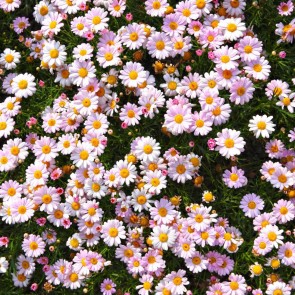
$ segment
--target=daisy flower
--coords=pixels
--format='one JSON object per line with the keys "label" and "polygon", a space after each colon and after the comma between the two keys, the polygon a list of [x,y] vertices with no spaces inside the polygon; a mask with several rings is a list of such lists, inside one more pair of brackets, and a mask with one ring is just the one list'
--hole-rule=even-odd
{"label": "daisy flower", "polygon": [[112,46],[106,45],[101,47],[100,47],[97,53],[97,59],[100,65],[104,68],[108,67],[109,66],[118,66],[121,61],[120,57],[120,53],[117,47],[116,46]]}
{"label": "daisy flower", "polygon": [[139,49],[145,43],[146,39],[145,31],[144,30],[144,26],[136,23],[132,23],[132,24],[127,25],[124,29],[121,35],[121,40],[126,47],[133,50],[134,49]]}
{"label": "daisy flower", "polygon": [[162,225],[154,227],[152,232],[151,235],[152,236],[151,239],[153,246],[158,249],[168,250],[168,246],[169,248],[173,246],[177,237],[177,235],[176,231],[172,228],[162,224]]}
{"label": "daisy flower", "polygon": [[107,278],[108,279],[104,279],[103,281],[100,285],[100,289],[103,295],[111,295],[115,293],[116,293],[116,285],[112,280]]}
{"label": "daisy flower", "polygon": [[282,263],[288,266],[289,266],[295,263],[295,244],[291,242],[287,242],[285,243],[279,247],[278,252],[278,258],[281,259]]}
{"label": "daisy flower", "polygon": [[36,162],[32,164],[27,168],[26,173],[26,182],[30,184],[33,188],[34,187],[41,185],[45,185],[49,176],[49,173],[47,169],[47,166],[41,162],[37,161]]}
{"label": "daisy flower", "polygon": [[269,76],[271,67],[270,67],[269,63],[265,58],[264,56],[256,60],[249,62],[245,67],[245,72],[251,76],[255,79],[260,80],[266,80],[268,77]]}
{"label": "daisy flower", "polygon": [[105,29],[108,27],[108,22],[109,18],[106,16],[108,15],[106,11],[103,8],[99,7],[95,7],[90,10],[89,10],[85,16],[86,18],[86,22],[90,28],[90,29],[96,33]]}
{"label": "daisy flower", "polygon": [[287,2],[281,2],[277,8],[279,15],[284,16],[286,16],[291,15],[294,9],[294,6],[292,1],[290,0]]}
{"label": "daisy flower", "polygon": [[0,114],[0,138],[2,137],[7,138],[10,134],[14,128],[15,123],[14,120],[6,115],[2,114],[1,116]]}
{"label": "daisy flower", "polygon": [[178,14],[185,18],[187,24],[191,23],[192,20],[196,20],[199,16],[199,14],[196,6],[194,5],[194,1],[182,1],[177,4],[176,3],[175,14]]}
{"label": "daisy flower", "polygon": [[140,63],[130,61],[130,62],[125,63],[127,64],[123,66],[123,68],[120,72],[119,78],[121,79],[123,84],[128,87],[137,87],[137,86],[145,81],[145,73],[144,69]]}
{"label": "daisy flower", "polygon": [[269,224],[262,228],[260,232],[260,236],[266,238],[271,243],[273,247],[278,248],[279,244],[283,244],[283,239],[284,237],[282,236],[283,230],[279,230],[279,228],[275,225],[273,225]]}
{"label": "daisy flower", "polygon": [[103,224],[101,230],[102,236],[101,236],[105,243],[109,246],[118,246],[121,242],[121,240],[126,238],[126,234],[124,226],[122,221],[114,220],[109,220]]}
{"label": "daisy flower", "polygon": [[144,161],[144,162],[149,161],[155,161],[160,155],[160,147],[159,145],[154,138],[147,136],[149,137],[144,137],[136,139],[136,143],[134,148],[132,151],[136,156],[138,159]]}
{"label": "daisy flower", "polygon": [[72,79],[72,83],[78,86],[86,87],[88,84],[92,82],[95,77],[95,68],[92,62],[84,61],[81,62],[76,60],[70,65],[69,70],[70,74],[69,78]]}
{"label": "daisy flower", "polygon": [[45,251],[45,244],[41,237],[39,235],[29,234],[28,237],[25,237],[22,243],[22,249],[25,253],[26,256],[31,257],[38,257],[44,253]]}
{"label": "daisy flower", "polygon": [[174,37],[176,37],[182,35],[185,29],[186,21],[186,20],[183,16],[178,14],[172,13],[173,14],[169,14],[164,17],[163,22],[162,31],[163,31],[169,36],[173,38]]}
{"label": "daisy flower", "polygon": [[7,270],[9,265],[8,260],[7,262],[6,257],[0,257],[0,273],[6,273]]}
{"label": "daisy flower", "polygon": [[21,97],[27,98],[28,96],[32,96],[36,91],[36,83],[34,82],[35,78],[32,74],[24,73],[26,74],[20,74],[13,78],[12,85],[11,83],[12,89],[12,93],[15,94],[16,98],[17,97],[23,98]]}
{"label": "daisy flower", "polygon": [[55,140],[49,137],[45,136],[44,136],[35,141],[34,149],[33,151],[35,155],[37,160],[41,161],[48,162],[57,157],[58,155],[58,151]]}
{"label": "daisy flower", "polygon": [[86,43],[81,43],[73,49],[73,56],[74,58],[80,60],[78,61],[83,61],[91,59],[93,55],[92,52],[93,52],[93,48],[90,44]]}
{"label": "daisy flower", "polygon": [[180,269],[176,272],[174,271],[169,274],[165,276],[165,281],[166,279],[169,283],[169,285],[168,285],[171,289],[171,293],[176,295],[179,294],[179,295],[182,294],[187,291],[187,290],[185,286],[189,284],[189,282],[187,278],[185,277],[186,273],[185,270]]}
{"label": "daisy flower", "polygon": [[147,0],[146,2],[145,0],[145,5],[146,13],[154,17],[154,16],[163,17],[169,4],[167,1],[168,0]]}
{"label": "daisy flower", "polygon": [[280,294],[287,295],[291,295],[291,287],[285,283],[280,281],[275,281],[267,286],[266,295],[273,295]]}
{"label": "daisy flower", "polygon": [[201,76],[197,73],[189,73],[189,75],[184,77],[183,78],[180,83],[181,83],[181,85],[178,89],[177,87],[177,92],[180,94],[184,93],[188,98],[196,98],[200,93],[199,85]]}
{"label": "daisy flower", "polygon": [[188,132],[190,128],[192,122],[191,113],[191,108],[186,106],[174,105],[168,109],[166,114],[164,115],[165,121],[163,125],[165,127],[174,135],[182,134],[184,132]]}
{"label": "daisy flower", "polygon": [[65,221],[69,220],[69,215],[64,203],[60,203],[51,211],[47,212],[48,214],[47,218],[49,221],[50,222],[57,227],[63,226],[64,228],[65,226]]}
{"label": "daisy flower", "polygon": [[226,45],[227,46],[223,46],[220,48],[215,50],[214,53],[215,57],[214,61],[217,67],[217,68],[221,68],[223,70],[229,70],[234,69],[238,67],[238,63],[239,62],[235,61],[239,59],[239,54],[237,50],[232,48],[233,47],[229,47]]}
{"label": "daisy flower", "polygon": [[285,167],[280,167],[271,175],[270,179],[270,183],[274,186],[273,187],[280,189],[278,190],[282,190],[283,188],[287,188],[295,183],[294,173],[293,173],[290,171]]}
{"label": "daisy flower", "polygon": [[33,200],[36,204],[40,206],[39,210],[41,211],[50,212],[57,208],[61,200],[61,196],[57,193],[57,189],[53,187],[42,186],[42,187],[37,190],[34,195]]}
{"label": "daisy flower", "polygon": [[0,187],[0,198],[3,198],[3,201],[7,201],[11,198],[20,198],[23,191],[22,188],[18,182],[14,180],[9,180],[3,182]]}
{"label": "daisy flower", "polygon": [[246,290],[247,285],[244,277],[243,276],[232,273],[231,273],[229,277],[229,282],[224,282],[224,290],[226,294],[235,295],[241,295],[246,294],[247,291]]}
{"label": "daisy flower", "polygon": [[10,0],[8,1],[1,1],[0,4],[0,8],[4,10],[6,12],[16,11],[14,10],[18,8],[19,8],[21,4],[21,1],[19,0]]}
{"label": "daisy flower", "polygon": [[128,102],[121,108],[121,111],[119,115],[121,121],[127,124],[127,126],[139,124],[139,120],[141,119],[140,114],[141,116],[141,110],[136,104],[132,104]]}
{"label": "daisy flower", "polygon": [[171,204],[172,203],[168,200],[162,198],[160,201],[156,200],[154,204],[154,207],[150,208],[150,214],[152,219],[156,221],[158,225],[164,224],[168,224],[172,222],[175,217],[178,211],[174,210],[175,206]]}
{"label": "daisy flower", "polygon": [[117,17],[121,17],[124,12],[126,8],[126,0],[111,0],[109,3],[108,10],[112,16]]}
{"label": "daisy flower", "polygon": [[78,16],[80,17],[75,17],[71,22],[71,31],[75,34],[81,37],[89,30],[89,28],[87,24],[86,18],[83,16]]}
{"label": "daisy flower", "polygon": [[243,22],[242,22],[241,18],[227,18],[225,19],[220,21],[219,26],[220,29],[224,31],[223,32],[225,40],[234,41],[243,36],[244,31],[246,31],[245,23]]}
{"label": "daisy flower", "polygon": [[185,259],[185,263],[187,267],[191,272],[196,273],[202,272],[202,271],[207,269],[208,261],[205,256],[202,255],[199,251],[195,251],[192,256]]}
{"label": "daisy flower", "polygon": [[237,106],[238,104],[242,105],[248,102],[252,99],[255,89],[251,80],[246,77],[237,77],[237,78],[232,84],[230,90],[231,95],[230,96],[230,101],[235,103]]}
{"label": "daisy flower", "polygon": [[119,178],[122,184],[126,183],[126,185],[130,186],[130,183],[134,182],[136,178],[137,173],[136,166],[131,163],[129,163],[126,161],[120,160],[116,162],[115,168],[118,170],[119,174]]}
{"label": "daisy flower", "polygon": [[8,48],[6,48],[2,54],[0,56],[0,64],[4,65],[4,67],[8,70],[15,69],[20,61],[21,56],[20,53],[14,50],[12,50]]}
{"label": "daisy flower", "polygon": [[263,210],[264,208],[264,202],[261,198],[261,197],[253,193],[249,194],[247,194],[243,196],[242,200],[240,202],[240,207],[243,211],[245,215],[246,216],[250,218],[254,218],[260,214],[260,210]]}
{"label": "daisy flower", "polygon": [[151,289],[153,285],[152,280],[153,282],[154,277],[148,274],[144,274],[139,280],[139,281],[144,284],[136,286],[136,290],[138,290],[138,295],[148,295],[151,290]]}
{"label": "daisy flower", "polygon": [[63,19],[61,14],[55,11],[56,12],[51,12],[46,15],[42,21],[42,25],[41,29],[43,34],[46,36],[53,34],[57,34],[56,35],[60,32],[62,27],[64,26],[63,21],[65,19]]}
{"label": "daisy flower", "polygon": [[281,199],[276,203],[274,205],[273,210],[272,210],[274,215],[277,219],[280,224],[283,224],[294,219],[295,215],[295,208],[294,204],[290,201],[289,201]]}
{"label": "daisy flower", "polygon": [[18,256],[17,261],[17,266],[18,272],[22,273],[27,276],[31,275],[35,270],[35,266],[34,259],[30,257],[26,257],[22,254]]}
{"label": "daisy flower", "polygon": [[229,170],[225,170],[225,171],[222,178],[225,184],[230,188],[239,188],[246,185],[248,182],[247,178],[244,176],[244,172],[242,169],[238,169],[236,166],[232,166],[234,167],[231,167],[231,171]]}
{"label": "daisy flower", "polygon": [[279,99],[279,101],[275,104],[283,109],[286,107],[289,112],[292,113],[294,112],[295,104],[295,91],[287,96],[283,96],[283,94]]}
{"label": "daisy flower", "polygon": [[262,42],[260,41],[256,38],[250,36],[246,36],[241,39],[240,40],[238,44],[238,48],[237,48],[240,53],[241,60],[245,62],[250,62],[259,59],[260,55],[262,52]]}
{"label": "daisy flower", "polygon": [[19,112],[21,108],[20,101],[16,97],[12,97],[8,96],[1,104],[0,102],[0,111],[5,115],[8,117],[12,117],[16,116]]}
{"label": "daisy flower", "polygon": [[264,138],[269,138],[269,135],[276,129],[272,128],[276,126],[272,122],[272,116],[269,116],[269,117],[265,115],[261,116],[259,115],[255,115],[249,122],[248,128],[249,127],[250,128],[249,130],[254,132],[254,134],[256,137],[257,139],[260,135]]}
{"label": "daisy flower", "polygon": [[246,1],[233,0],[225,0],[223,3],[223,7],[225,8],[227,13],[231,16],[238,16],[242,14],[246,6]]}
{"label": "daisy flower", "polygon": [[22,223],[23,223],[29,220],[34,214],[35,213],[34,208],[35,205],[33,201],[29,199],[25,198],[14,198],[11,204],[11,214],[15,221],[15,222]]}
{"label": "daisy flower", "polygon": [[76,140],[72,134],[71,133],[69,134],[64,134],[58,138],[59,142],[58,140],[57,146],[57,150],[61,152],[61,154],[66,155],[71,154],[71,153],[74,149],[76,146]]}
{"label": "daisy flower", "polygon": [[192,121],[193,119],[192,125],[190,129],[196,136],[200,135],[203,136],[207,135],[212,129],[212,127],[211,127],[213,123],[212,119],[207,112],[203,111],[198,112],[200,113],[196,112],[192,115]]}
{"label": "daisy flower", "polygon": [[241,131],[237,131],[232,129],[224,128],[222,131],[217,133],[217,138],[215,138],[217,146],[215,149],[223,156],[227,158],[229,158],[232,156],[238,155],[242,152],[244,151],[245,142],[242,137],[239,137]]}
{"label": "daisy flower", "polygon": [[155,32],[151,34],[151,35],[148,39],[147,44],[147,48],[151,57],[154,57],[161,60],[167,58],[170,54],[172,50],[172,43],[170,38],[163,32]]}
{"label": "daisy flower", "polygon": [[202,45],[202,48],[206,48],[207,47],[210,49],[215,50],[221,46],[224,42],[224,38],[220,33],[218,29],[216,29],[209,27],[203,27],[201,31],[201,33],[198,40],[200,45]]}
{"label": "daisy flower", "polygon": [[85,142],[82,143],[78,143],[76,148],[73,151],[71,155],[71,160],[74,162],[72,163],[78,167],[80,167],[87,168],[94,160],[95,159],[95,155],[93,150],[93,146],[89,143]]}
{"label": "daisy flower", "polygon": [[192,179],[193,173],[193,167],[190,161],[184,156],[179,156],[175,161],[171,162],[168,163],[168,176],[178,183],[180,183],[178,182],[184,183],[188,180]]}
{"label": "daisy flower", "polygon": [[31,277],[30,275],[26,276],[25,274],[21,272],[17,272],[16,274],[12,273],[12,277],[14,286],[17,287],[27,287],[29,283],[29,281]]}
{"label": "daisy flower", "polygon": [[155,195],[160,194],[160,193],[162,189],[167,187],[167,182],[166,178],[162,173],[161,171],[156,169],[157,170],[151,171],[147,171],[145,177],[144,175],[143,180],[145,183],[144,188],[150,193],[157,194]]}

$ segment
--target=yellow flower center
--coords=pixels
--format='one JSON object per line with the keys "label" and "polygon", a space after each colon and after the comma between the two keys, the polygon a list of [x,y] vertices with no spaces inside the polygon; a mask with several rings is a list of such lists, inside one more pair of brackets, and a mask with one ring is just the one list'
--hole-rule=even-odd
{"label": "yellow flower center", "polygon": [[94,16],[92,20],[92,23],[95,25],[97,25],[101,23],[101,18],[98,16]]}
{"label": "yellow flower center", "polygon": [[284,206],[280,208],[280,212],[282,215],[286,215],[288,212],[288,208]]}
{"label": "yellow flower center", "polygon": [[162,217],[166,217],[166,216],[168,212],[166,208],[162,207],[158,209],[158,214]]}
{"label": "yellow flower center", "polygon": [[42,196],[42,201],[44,204],[48,204],[51,203],[52,199],[52,197],[48,194],[46,194]]}
{"label": "yellow flower center", "polygon": [[169,26],[171,30],[176,30],[178,28],[178,24],[175,22],[170,22]]}
{"label": "yellow flower center", "polygon": [[225,55],[221,57],[221,61],[224,63],[228,63],[230,61],[230,57],[226,55]]}
{"label": "yellow flower center", "polygon": [[51,49],[49,53],[50,57],[53,58],[57,58],[59,55],[59,51],[56,49]]}
{"label": "yellow flower center", "polygon": [[239,288],[239,284],[237,282],[233,281],[234,282],[230,282],[230,288],[233,290],[237,290]]}
{"label": "yellow flower center", "polygon": [[231,23],[227,25],[227,29],[228,31],[233,32],[237,30],[237,28],[236,24],[232,23]]}
{"label": "yellow flower center", "polygon": [[39,11],[39,13],[43,16],[44,16],[48,14],[48,10],[49,11],[47,6],[42,6]]}
{"label": "yellow flower center", "polygon": [[27,269],[31,266],[30,265],[28,261],[23,261],[22,264],[22,268]]}
{"label": "yellow flower center", "polygon": [[18,273],[17,278],[20,282],[24,282],[26,280],[26,276],[23,274],[19,274]]}
{"label": "yellow flower center", "polygon": [[88,74],[88,70],[85,68],[80,68],[78,72],[78,74],[81,78],[85,78]]}
{"label": "yellow flower center", "polygon": [[11,154],[15,156],[17,156],[19,154],[20,150],[17,146],[13,146],[10,150]]}
{"label": "yellow flower center", "polygon": [[160,180],[157,178],[152,178],[150,182],[152,186],[156,187],[160,184]]}
{"label": "yellow flower center", "polygon": [[168,241],[168,235],[164,233],[161,233],[159,236],[159,240],[163,243]]}
{"label": "yellow flower center", "polygon": [[174,118],[174,121],[179,124],[181,124],[182,123],[184,118],[183,117],[181,114],[177,114]]}
{"label": "yellow flower center", "polygon": [[245,94],[246,90],[244,87],[241,87],[237,88],[237,92],[236,90],[237,94],[237,95],[241,96]]}
{"label": "yellow flower center", "polygon": [[113,54],[109,52],[107,52],[107,54],[106,52],[104,56],[106,60],[107,61],[111,61],[113,58]]}
{"label": "yellow flower center", "polygon": [[153,147],[152,146],[148,144],[149,145],[145,145],[143,149],[144,153],[149,154],[151,154],[153,151]]}
{"label": "yellow flower center", "polygon": [[138,76],[138,73],[136,71],[132,70],[131,72],[130,70],[129,77],[131,80],[136,80]]}
{"label": "yellow flower center", "polygon": [[130,173],[128,169],[126,168],[124,168],[120,170],[120,176],[123,178],[127,178],[128,177]]}
{"label": "yellow flower center", "polygon": [[162,4],[158,1],[154,1],[152,5],[153,9],[157,9],[155,10],[160,9],[161,5]]}
{"label": "yellow flower center", "polygon": [[21,89],[26,89],[28,85],[28,82],[26,80],[22,80],[18,83],[18,87]]}
{"label": "yellow flower center", "polygon": [[180,277],[175,277],[173,280],[174,285],[178,286],[182,284],[182,278]]}
{"label": "yellow flower center", "polygon": [[80,152],[80,159],[85,160],[87,160],[89,156],[89,153],[85,150],[84,150]]}
{"label": "yellow flower center", "polygon": [[236,173],[232,173],[230,176],[230,179],[233,181],[237,181],[239,177],[238,176]]}
{"label": "yellow flower center", "polygon": [[278,178],[279,182],[284,183],[288,182],[287,181],[287,177],[283,174],[281,174]]}
{"label": "yellow flower center", "polygon": [[247,44],[244,48],[244,52],[250,54],[248,53],[252,53],[253,49],[252,46],[248,45]]}
{"label": "yellow flower center", "polygon": [[169,81],[167,87],[171,90],[175,90],[177,87],[177,83],[174,81]]}
{"label": "yellow flower center", "polygon": [[139,36],[138,35],[136,32],[132,32],[129,36],[129,39],[134,42],[135,41],[137,41]]}
{"label": "yellow flower center", "polygon": [[25,214],[27,210],[28,209],[24,206],[19,206],[18,209],[18,213],[21,214]]}
{"label": "yellow flower center", "polygon": [[76,238],[72,238],[70,241],[70,244],[72,248],[77,248],[79,246],[79,242]]}
{"label": "yellow flower center", "polygon": [[225,147],[228,148],[233,148],[234,146],[234,140],[230,138],[227,138],[224,143]]}
{"label": "yellow flower center", "polygon": [[52,29],[56,28],[57,22],[55,21],[51,21],[49,25],[49,28]]}
{"label": "yellow flower center", "polygon": [[201,214],[197,214],[195,217],[195,220],[197,223],[201,223],[204,219],[202,215]]}
{"label": "yellow flower center", "polygon": [[203,127],[204,125],[204,121],[200,119],[196,121],[195,125],[199,128]]}
{"label": "yellow flower center", "polygon": [[119,236],[118,235],[118,229],[116,228],[110,228],[109,231],[109,235],[114,238],[115,237]]}
{"label": "yellow flower center", "polygon": [[189,9],[185,8],[185,10],[184,8],[182,12],[183,16],[188,17],[191,15],[191,11]]}
{"label": "yellow flower center", "polygon": [[78,23],[76,27],[78,30],[83,30],[84,28],[84,24],[80,23]]}
{"label": "yellow flower center", "polygon": [[63,211],[61,210],[56,210],[54,213],[54,217],[57,219],[61,219],[63,216]]}
{"label": "yellow flower center", "polygon": [[42,171],[40,170],[36,170],[34,173],[34,178],[39,179],[42,177]]}
{"label": "yellow flower center", "polygon": [[14,56],[11,54],[7,54],[5,57],[5,61],[8,63],[10,63],[14,60]]}
{"label": "yellow flower center", "polygon": [[179,174],[184,174],[186,171],[186,169],[184,165],[182,164],[178,165],[176,168],[176,172]]}
{"label": "yellow flower center", "polygon": [[155,45],[156,45],[156,49],[159,50],[163,50],[165,47],[165,43],[162,41],[157,41]]}
{"label": "yellow flower center", "polygon": [[97,183],[93,183],[92,185],[92,189],[94,192],[98,192],[100,190],[101,186]]}
{"label": "yellow flower center", "polygon": [[37,242],[33,241],[31,243],[30,241],[29,247],[31,250],[35,250],[38,249],[38,245]]}
{"label": "yellow flower center", "polygon": [[277,238],[277,234],[273,232],[269,232],[268,235],[268,239],[271,241],[275,241]]}
{"label": "yellow flower center", "polygon": [[256,64],[253,66],[253,70],[257,72],[261,72],[262,70],[262,66],[260,64]]}
{"label": "yellow flower center", "polygon": [[78,275],[75,273],[71,273],[69,277],[70,281],[72,282],[76,282],[78,279]]}

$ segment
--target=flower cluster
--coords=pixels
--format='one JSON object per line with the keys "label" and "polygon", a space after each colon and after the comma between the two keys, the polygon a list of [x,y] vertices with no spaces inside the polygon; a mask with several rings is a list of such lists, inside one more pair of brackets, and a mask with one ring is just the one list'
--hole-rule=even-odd
{"label": "flower cluster", "polygon": [[[6,46],[0,53],[1,80],[4,98],[0,103],[0,173],[0,216],[3,227],[20,229],[21,233],[1,234],[0,247],[15,254],[11,262],[8,254],[0,258],[0,274],[6,273],[10,263],[14,264],[9,275],[14,286],[36,291],[40,280],[44,290],[58,292],[63,288],[97,292],[107,295],[128,291],[142,295],[160,294],[253,295],[290,295],[295,288],[295,276],[282,271],[283,277],[271,272],[283,266],[285,270],[295,267],[295,235],[288,227],[295,217],[295,152],[291,144],[295,139],[294,119],[295,93],[290,77],[274,77],[272,60],[278,56],[266,52],[261,39],[248,24],[245,0],[185,0],[173,4],[165,0],[150,0],[132,5],[124,0],[43,0],[34,5],[29,16],[14,17],[14,11],[22,8],[21,0],[0,0],[0,9],[13,18],[11,25],[18,46]],[[295,22],[290,18],[294,9],[293,1],[280,3],[276,11],[288,24],[279,23],[273,33],[280,36],[279,47],[294,42]],[[16,250],[11,242],[17,234],[20,248]],[[284,69],[285,50],[278,54]],[[242,270],[239,264],[247,257],[247,262]],[[196,273],[203,281],[194,284]],[[238,217],[226,216],[229,210]],[[280,197],[273,199],[274,192]]]}

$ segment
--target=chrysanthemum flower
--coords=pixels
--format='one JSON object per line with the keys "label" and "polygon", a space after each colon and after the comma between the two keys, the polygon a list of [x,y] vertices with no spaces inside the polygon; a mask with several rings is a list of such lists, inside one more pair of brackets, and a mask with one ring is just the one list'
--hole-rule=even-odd
{"label": "chrysanthemum flower", "polygon": [[264,201],[258,195],[251,193],[253,194],[248,194],[244,195],[240,203],[240,207],[243,211],[246,217],[254,218],[260,214],[260,210],[263,210],[264,206]]}
{"label": "chrysanthemum flower", "polygon": [[146,12],[148,15],[155,16],[163,17],[166,10],[169,5],[170,4],[166,1],[168,0],[146,0],[145,3]]}
{"label": "chrysanthemum flower", "polygon": [[155,226],[153,229],[151,240],[154,247],[158,249],[168,250],[168,248],[172,247],[174,244],[177,237],[177,233],[176,232],[173,228],[169,227],[166,225],[162,225],[158,226]]}
{"label": "chrysanthemum flower", "polygon": [[246,30],[245,23],[241,21],[241,18],[227,18],[225,19],[220,21],[219,28],[223,30],[224,34],[224,38],[227,40],[234,41],[243,36],[243,32]]}
{"label": "chrysanthemum flower", "polygon": [[12,89],[12,93],[16,95],[15,96],[19,97],[23,98],[21,97],[27,98],[28,96],[32,96],[36,91],[36,83],[34,82],[35,78],[32,74],[24,73],[26,74],[20,74],[13,78],[12,85],[11,83]]}
{"label": "chrysanthemum flower", "polygon": [[101,229],[102,237],[105,243],[109,246],[118,246],[121,242],[121,240],[126,238],[125,231],[125,229],[122,221],[114,220],[109,220],[103,224]]}
{"label": "chrysanthemum flower", "polygon": [[35,235],[31,234],[28,237],[24,238],[24,239],[22,243],[22,249],[28,257],[37,257],[41,255],[45,252],[45,244],[41,237],[39,235]]}
{"label": "chrysanthemum flower", "polygon": [[15,69],[17,65],[20,61],[21,56],[20,53],[14,50],[12,50],[8,48],[6,48],[2,54],[0,56],[0,64],[2,64],[7,70]]}
{"label": "chrysanthemum flower", "polygon": [[147,48],[151,57],[154,57],[158,59],[163,59],[167,58],[170,54],[172,50],[172,43],[169,37],[163,32],[154,32],[148,39],[147,44]]}
{"label": "chrysanthemum flower", "polygon": [[239,131],[234,130],[226,128],[221,131],[217,133],[216,143],[217,145],[216,150],[220,152],[221,155],[227,158],[229,158],[232,156],[238,155],[242,152],[244,151],[245,142],[242,137],[239,137],[240,133]]}
{"label": "chrysanthemum flower", "polygon": [[78,86],[86,87],[87,85],[88,84],[92,82],[95,77],[95,68],[92,62],[90,62],[84,61],[80,62],[76,60],[69,66],[70,76],[68,76],[72,79],[72,83]]}

